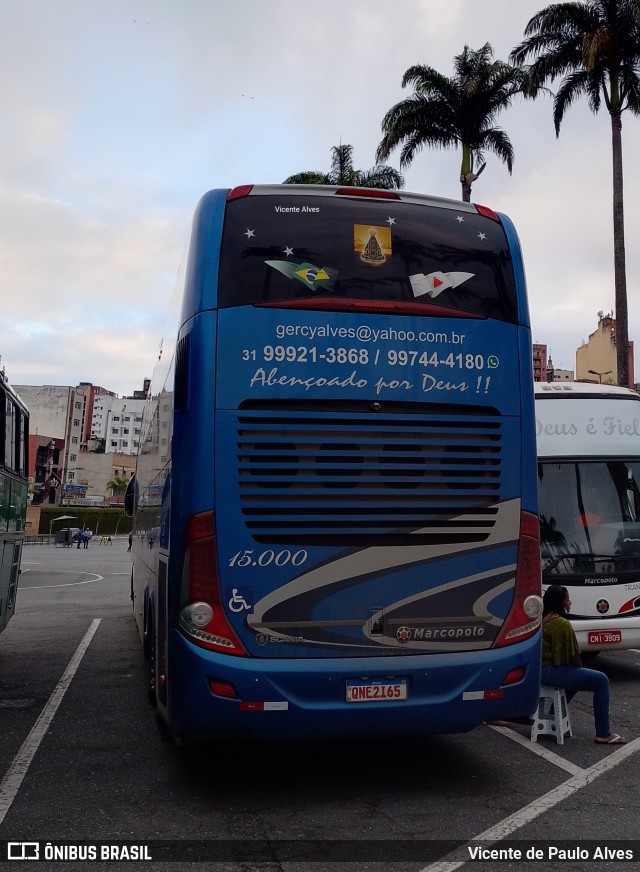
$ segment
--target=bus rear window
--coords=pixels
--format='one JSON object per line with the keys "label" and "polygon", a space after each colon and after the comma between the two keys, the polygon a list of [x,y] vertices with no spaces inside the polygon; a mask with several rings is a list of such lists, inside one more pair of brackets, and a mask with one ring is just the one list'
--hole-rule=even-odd
{"label": "bus rear window", "polygon": [[283,195],[249,196],[227,203],[219,272],[219,307],[227,307],[323,297],[425,304],[425,312],[435,305],[458,312],[515,323],[518,319],[515,281],[504,230],[499,222],[472,212],[394,200],[358,199],[324,196]]}

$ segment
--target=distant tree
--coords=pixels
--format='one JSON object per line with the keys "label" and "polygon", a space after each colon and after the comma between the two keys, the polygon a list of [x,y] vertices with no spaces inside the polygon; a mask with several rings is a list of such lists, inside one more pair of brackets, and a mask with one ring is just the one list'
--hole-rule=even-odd
{"label": "distant tree", "polygon": [[525,77],[524,70],[493,59],[493,48],[487,43],[476,52],[465,45],[463,52],[454,57],[455,75],[450,78],[425,65],[412,66],[404,74],[401,87],[414,86],[414,94],[391,108],[382,121],[383,138],[377,150],[376,160],[385,161],[396,147],[402,146],[400,168],[406,170],[422,147],[439,148],[462,148],[460,175],[463,201],[470,201],[472,183],[484,169],[484,149],[492,151],[504,162],[511,174],[514,157],[513,147],[506,133],[494,124],[500,112],[509,107],[515,95],[519,94]]}
{"label": "distant tree", "polygon": [[[526,39],[511,52],[511,59],[520,65],[530,58],[535,59],[528,71],[530,86],[529,93],[535,97],[542,86],[560,76],[564,76],[554,100],[553,116],[557,137],[566,111],[577,98],[586,96],[591,111],[597,114],[603,101],[609,114],[612,134],[614,268],[615,298],[617,377],[618,384],[627,386],[629,382],[627,297],[624,232],[622,148],[622,112],[628,108],[635,115],[640,114],[640,0],[587,0],[587,2],[570,2],[551,5],[531,18],[525,28]],[[576,181],[585,179],[584,167],[580,167],[578,155],[575,175]]]}
{"label": "distant tree", "polygon": [[330,172],[326,173],[319,171],[304,171],[293,175],[284,180],[284,184],[338,185],[345,186],[366,187],[382,189],[401,189],[404,184],[404,178],[400,172],[387,165],[376,164],[373,168],[365,171],[355,169],[353,163],[353,147],[349,145],[332,146],[331,152],[332,156]]}
{"label": "distant tree", "polygon": [[107,489],[111,492],[113,496],[120,497],[127,491],[128,481],[125,479],[117,476],[113,479],[107,483]]}

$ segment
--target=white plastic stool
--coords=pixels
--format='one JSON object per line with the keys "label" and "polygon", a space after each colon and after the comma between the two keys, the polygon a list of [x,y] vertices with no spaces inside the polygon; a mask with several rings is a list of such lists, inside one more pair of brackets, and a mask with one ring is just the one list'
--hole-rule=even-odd
{"label": "white plastic stool", "polygon": [[[558,744],[564,744],[565,733],[572,737],[572,730],[566,694],[564,689],[547,686],[540,686],[538,707],[534,717],[531,733],[531,741],[535,743],[540,735],[554,735]],[[552,715],[547,713],[552,705],[553,709]]]}

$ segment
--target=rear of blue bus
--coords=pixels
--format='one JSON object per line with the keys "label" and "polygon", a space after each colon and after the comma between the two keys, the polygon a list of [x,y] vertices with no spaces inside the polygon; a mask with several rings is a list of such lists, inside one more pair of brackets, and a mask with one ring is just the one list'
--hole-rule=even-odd
{"label": "rear of blue bus", "polygon": [[158,692],[159,710],[174,734],[186,736],[250,736],[270,740],[427,734],[467,731],[488,719],[528,715],[536,705],[539,675],[540,559],[536,496],[530,329],[519,244],[510,220],[482,207],[401,193],[303,186],[246,187],[206,194],[194,220],[176,358],[166,610],[166,651],[162,652]]}

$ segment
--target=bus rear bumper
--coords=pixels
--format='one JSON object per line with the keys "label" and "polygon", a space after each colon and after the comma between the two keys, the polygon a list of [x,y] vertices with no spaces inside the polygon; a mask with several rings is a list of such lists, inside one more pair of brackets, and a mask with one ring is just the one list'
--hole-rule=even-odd
{"label": "bus rear bumper", "polygon": [[[539,634],[523,643],[495,650],[449,654],[411,655],[360,658],[268,659],[229,657],[197,648],[177,632],[172,633],[166,709],[159,705],[160,713],[174,735],[194,738],[249,737],[268,741],[422,735],[467,732],[486,720],[525,717],[536,709],[539,685]],[[348,702],[346,689],[348,682],[376,681],[393,685],[405,682],[407,698]],[[513,684],[504,684],[505,677],[522,668],[524,676]],[[213,690],[222,688],[236,694],[231,698]]]}

